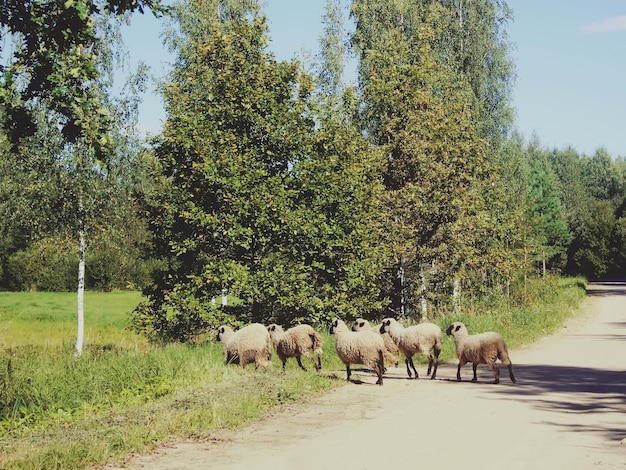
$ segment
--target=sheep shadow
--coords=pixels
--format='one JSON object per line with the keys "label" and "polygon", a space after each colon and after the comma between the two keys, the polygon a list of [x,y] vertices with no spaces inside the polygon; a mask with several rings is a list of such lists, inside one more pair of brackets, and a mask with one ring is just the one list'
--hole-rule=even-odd
{"label": "sheep shadow", "polygon": [[[485,389],[488,398],[495,398],[524,401],[548,415],[553,412],[566,413],[573,416],[581,414],[598,416],[597,425],[593,426],[574,423],[564,424],[550,421],[548,416],[544,423],[555,425],[574,432],[596,433],[611,441],[618,442],[626,437],[626,393],[626,371],[606,370],[583,367],[534,364],[515,364],[516,384],[507,384],[511,386],[494,385]],[[610,413],[618,413],[622,418],[619,423],[614,421],[610,423],[601,418]],[[501,384],[509,378],[504,374]],[[484,376],[478,379],[483,383]]]}

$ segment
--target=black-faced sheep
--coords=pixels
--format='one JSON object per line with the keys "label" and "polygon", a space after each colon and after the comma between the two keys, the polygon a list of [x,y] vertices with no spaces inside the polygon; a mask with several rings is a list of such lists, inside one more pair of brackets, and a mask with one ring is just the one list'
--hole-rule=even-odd
{"label": "black-faced sheep", "polygon": [[418,374],[413,362],[413,356],[417,351],[429,359],[427,373],[431,379],[435,379],[438,366],[438,358],[442,349],[443,339],[443,335],[439,326],[432,323],[422,323],[405,328],[393,318],[387,318],[383,320],[380,329],[380,333],[387,332],[391,336],[400,351],[405,357],[405,361],[408,377],[412,378],[411,367],[417,380]]}
{"label": "black-faced sheep", "polygon": [[251,363],[255,363],[256,369],[269,367],[271,359],[271,342],[269,333],[263,324],[255,323],[246,326],[237,331],[226,325],[223,325],[218,328],[218,334],[217,339],[223,342],[223,351],[225,364],[235,363],[244,368]]}
{"label": "black-faced sheep", "polygon": [[384,363],[384,343],[382,337],[372,330],[367,330],[356,332],[350,331],[344,321],[336,318],[331,325],[330,333],[335,335],[335,348],[340,359],[346,366],[347,380],[350,380],[351,373],[350,364],[362,364],[371,369],[378,375],[377,385],[383,385]]}
{"label": "black-faced sheep", "polygon": [[385,346],[385,350],[384,357],[387,362],[396,367],[398,366],[399,358],[399,349],[391,337],[388,333],[380,333],[380,329],[381,325],[377,325],[372,327],[368,320],[358,318],[354,323],[352,327],[352,331],[361,331],[365,329],[370,329],[376,332],[382,336]]}
{"label": "black-faced sheep", "polygon": [[473,365],[473,375],[472,382],[477,382],[477,375],[476,373],[478,364],[486,364],[490,366],[493,371],[495,378],[494,384],[499,384],[499,368],[496,363],[498,359],[508,367],[511,381],[515,384],[516,380],[513,371],[513,366],[510,360],[505,342],[500,334],[495,332],[487,332],[473,335],[469,335],[465,324],[458,322],[454,322],[446,329],[446,334],[454,338],[457,356],[459,361],[457,371],[457,380],[461,381],[461,367],[470,361]]}
{"label": "black-faced sheep", "polygon": [[[301,361],[301,355],[309,358],[318,372],[321,368],[322,342],[322,336],[308,324],[303,324],[295,326],[286,331],[279,325],[273,324],[267,327],[275,350],[283,365],[283,370],[285,370],[286,362],[289,357],[295,357],[300,368],[306,370]],[[317,356],[317,363],[313,356]]]}

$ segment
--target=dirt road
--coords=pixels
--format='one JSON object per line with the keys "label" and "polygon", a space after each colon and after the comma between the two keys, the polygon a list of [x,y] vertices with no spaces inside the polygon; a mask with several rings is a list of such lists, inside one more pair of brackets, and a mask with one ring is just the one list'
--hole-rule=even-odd
{"label": "dirt road", "polygon": [[[471,383],[471,364],[462,370],[463,382],[456,382],[456,363],[440,365],[437,380],[407,380],[404,368],[388,371],[383,388],[375,385],[375,376],[364,373],[357,375],[364,383],[347,385],[305,404],[296,405],[214,443],[184,443],[133,459],[127,469],[253,469],[257,470],[310,469],[404,469],[408,468],[459,469],[545,469],[549,470],[626,469],[626,282],[593,283],[583,308],[588,312],[583,319],[572,320],[562,331],[527,348],[510,351],[518,383],[510,383],[506,368],[502,368],[501,385],[492,385],[493,375],[485,366],[479,366],[478,384]],[[425,370],[417,370],[425,377]]]}

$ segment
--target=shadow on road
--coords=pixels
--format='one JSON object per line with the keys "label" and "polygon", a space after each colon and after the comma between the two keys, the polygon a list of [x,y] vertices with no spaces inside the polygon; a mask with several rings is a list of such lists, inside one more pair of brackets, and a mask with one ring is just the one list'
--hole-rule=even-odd
{"label": "shadow on road", "polygon": [[622,279],[617,280],[605,280],[593,282],[586,286],[586,294],[589,296],[626,296],[626,280]]}
{"label": "shadow on road", "polygon": [[605,370],[571,366],[558,366],[534,364],[521,364],[515,366],[517,385],[484,387],[491,397],[498,396],[506,399],[526,401],[541,411],[591,415],[597,416],[596,425],[588,425],[551,422],[548,413],[544,423],[557,425],[571,431],[601,433],[605,439],[619,442],[626,437],[626,423],[623,419],[620,423],[606,422],[601,418],[603,414],[617,412],[626,417],[626,371]]}

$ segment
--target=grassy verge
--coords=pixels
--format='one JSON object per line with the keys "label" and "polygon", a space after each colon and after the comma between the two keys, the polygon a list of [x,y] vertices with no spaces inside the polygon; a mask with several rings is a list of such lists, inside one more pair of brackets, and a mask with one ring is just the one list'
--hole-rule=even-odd
{"label": "grassy verge", "polygon": [[[307,399],[343,384],[344,373],[326,375],[300,371],[293,360],[288,361],[286,374],[282,373],[279,361],[275,356],[273,367],[263,372],[222,365],[221,344],[210,341],[199,345],[170,345],[166,347],[153,347],[124,328],[130,311],[140,300],[139,294],[130,292],[105,294],[88,292],[86,298],[86,351],[80,359],[74,359],[72,354],[75,331],[75,296],[71,294],[0,293],[0,468],[84,468],[122,460],[132,452],[144,452],[169,440],[179,438],[207,439],[219,428],[236,428],[258,418],[275,406]],[[579,280],[559,280],[544,284],[534,296],[535,301],[522,310],[486,312],[436,320],[444,328],[454,319],[469,322],[472,331],[499,330],[512,348],[528,343],[559,328],[565,319],[573,314],[585,294]],[[344,370],[334,351],[332,336],[324,333],[323,367],[326,371]],[[446,338],[441,360],[454,360],[454,344]]]}

